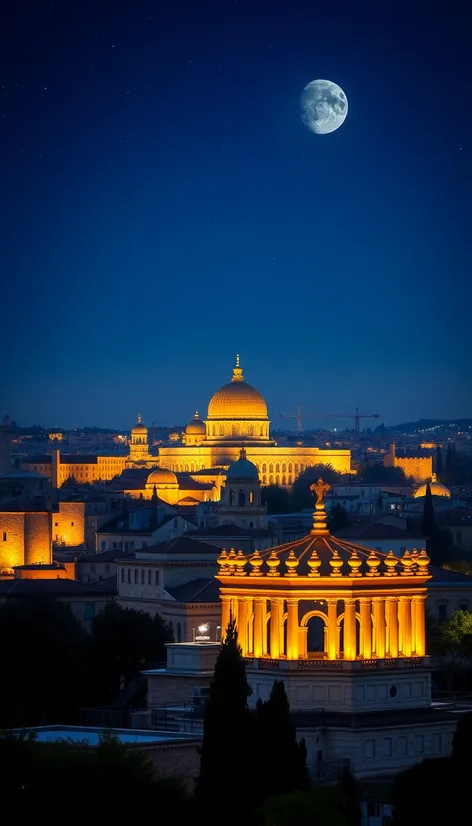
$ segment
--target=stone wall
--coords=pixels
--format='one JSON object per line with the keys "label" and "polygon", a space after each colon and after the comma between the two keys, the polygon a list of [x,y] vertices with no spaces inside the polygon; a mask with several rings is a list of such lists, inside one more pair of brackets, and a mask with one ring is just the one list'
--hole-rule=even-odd
{"label": "stone wall", "polygon": [[160,675],[147,675],[148,687],[147,702],[148,708],[158,707],[167,703],[177,704],[184,703],[192,703],[194,695],[194,688],[206,687],[210,685],[212,677],[192,676],[168,675],[164,673]]}
{"label": "stone wall", "polygon": [[53,514],[53,539],[57,541],[62,542],[69,546],[78,546],[84,544],[85,540],[85,506],[83,502],[59,502],[59,512]]}
{"label": "stone wall", "polygon": [[28,513],[24,515],[25,524],[24,537],[24,564],[28,565],[33,564],[51,564],[52,560],[51,529],[51,515],[48,511],[43,513]]}
{"label": "stone wall", "polygon": [[24,565],[24,514],[20,513],[2,513],[0,515],[0,572],[10,571],[15,566]]}
{"label": "stone wall", "polygon": [[196,777],[198,776],[200,764],[200,758],[197,750],[201,743],[200,741],[194,740],[171,743],[167,743],[162,745],[154,744],[148,746],[140,745],[134,746],[141,751],[150,759],[159,775],[172,776],[176,776],[182,778],[190,791],[193,789]]}

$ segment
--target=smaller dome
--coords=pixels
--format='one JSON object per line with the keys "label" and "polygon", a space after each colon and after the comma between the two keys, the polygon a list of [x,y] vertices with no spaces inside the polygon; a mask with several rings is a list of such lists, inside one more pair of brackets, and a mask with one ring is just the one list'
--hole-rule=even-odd
{"label": "smaller dome", "polygon": [[171,471],[165,468],[158,468],[151,472],[151,473],[147,479],[146,485],[152,486],[156,485],[156,486],[165,484],[166,485],[172,484],[177,486],[178,482],[176,475]]}
{"label": "smaller dome", "polygon": [[243,447],[240,452],[240,457],[236,462],[232,463],[228,469],[226,476],[227,481],[236,480],[241,481],[245,480],[252,481],[259,481],[259,474],[256,465],[246,459],[246,451]]}
{"label": "smaller dome", "polygon": [[142,424],[141,415],[139,414],[138,413],[137,422],[133,427],[131,431],[132,436],[133,435],[138,435],[142,434],[143,435],[148,433],[148,430],[146,426]]}
{"label": "smaller dome", "polygon": [[195,413],[194,417],[187,425],[184,432],[188,435],[206,435],[206,427],[204,422],[200,419],[198,409]]}
{"label": "smaller dome", "polygon": [[[432,478],[430,484],[429,482],[432,496],[439,496],[449,498],[451,497],[451,493],[449,489],[444,485],[437,481],[435,473]],[[414,498],[420,498],[426,496],[427,483],[423,483],[413,494]]]}

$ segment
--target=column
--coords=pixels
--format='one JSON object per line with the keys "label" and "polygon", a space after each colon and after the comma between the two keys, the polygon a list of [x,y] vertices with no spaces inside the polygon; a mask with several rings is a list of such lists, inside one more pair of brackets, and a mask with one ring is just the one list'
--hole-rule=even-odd
{"label": "column", "polygon": [[270,652],[271,658],[276,659],[280,658],[281,650],[280,644],[281,642],[281,628],[283,620],[283,600],[279,599],[272,599],[271,604],[270,639]]}
{"label": "column", "polygon": [[254,657],[257,658],[262,657],[265,651],[265,636],[266,628],[265,624],[266,604],[265,598],[257,597],[254,602],[254,634],[253,649]]}
{"label": "column", "polygon": [[392,658],[397,658],[399,650],[398,643],[399,639],[398,616],[398,598],[392,597],[387,597],[386,604],[387,602],[388,622],[389,631],[388,652]]}
{"label": "column", "polygon": [[230,617],[230,597],[222,594],[221,599],[221,636],[223,640],[226,636],[226,632]]}
{"label": "column", "polygon": [[248,610],[248,604],[246,598],[240,596],[239,601],[237,620],[238,640],[240,645],[241,645],[243,656],[247,656],[248,650],[248,622],[247,618]]}
{"label": "column", "polygon": [[361,654],[364,659],[370,659],[372,655],[372,628],[371,605],[371,598],[361,598],[360,601],[360,648]]}
{"label": "column", "polygon": [[338,641],[337,614],[337,604],[339,602],[335,599],[327,599],[328,609],[327,647],[328,659],[331,660],[336,660],[339,654]]}
{"label": "column", "polygon": [[414,596],[412,599],[412,605],[415,615],[415,625],[414,648],[416,656],[425,656],[426,652],[425,637],[425,597],[421,596]]}
{"label": "column", "polygon": [[231,600],[231,611],[233,620],[235,620],[237,628],[238,626],[238,614],[239,602],[238,597],[232,597]]}
{"label": "column", "polygon": [[373,597],[373,610],[375,634],[375,653],[379,659],[383,659],[385,655],[385,601],[383,597]]}
{"label": "column", "polygon": [[410,657],[412,653],[411,615],[411,597],[405,597],[400,597],[400,624],[401,646],[401,651],[405,657]]}
{"label": "column", "polygon": [[355,605],[355,600],[351,599],[345,599],[344,622],[344,647],[343,658],[346,660],[356,660],[356,628]]}
{"label": "column", "polygon": [[299,652],[298,648],[299,642],[299,631],[298,608],[298,599],[289,599],[287,602],[287,653],[286,651],[287,660],[297,660],[299,656]]}

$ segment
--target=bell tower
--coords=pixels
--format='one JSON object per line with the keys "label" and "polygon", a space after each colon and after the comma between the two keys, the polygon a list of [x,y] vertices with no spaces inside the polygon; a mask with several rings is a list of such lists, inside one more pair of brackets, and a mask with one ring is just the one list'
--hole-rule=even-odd
{"label": "bell tower", "polygon": [[261,505],[261,487],[257,467],[247,459],[244,446],[240,451],[239,459],[230,465],[226,477],[226,482],[221,489],[221,498],[216,508],[218,524],[230,524],[247,529],[267,529],[267,508]]}
{"label": "bell tower", "polygon": [[137,422],[132,429],[129,445],[129,462],[138,464],[146,462],[149,458],[148,429],[142,422],[140,413],[139,415],[138,413]]}

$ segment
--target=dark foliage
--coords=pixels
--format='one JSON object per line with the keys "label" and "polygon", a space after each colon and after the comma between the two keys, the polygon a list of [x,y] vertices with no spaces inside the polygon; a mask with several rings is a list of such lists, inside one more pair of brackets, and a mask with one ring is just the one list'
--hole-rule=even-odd
{"label": "dark foliage", "polygon": [[75,720],[76,710],[88,694],[87,665],[90,638],[74,617],[68,606],[49,599],[15,599],[0,606],[0,637],[2,641],[2,678],[0,682],[0,727],[5,728]]}
{"label": "dark foliage", "polygon": [[267,702],[257,701],[257,722],[259,785],[263,793],[263,797],[288,793],[297,790],[306,790],[310,787],[306,763],[306,747],[303,740],[299,743],[296,738],[296,728],[290,712],[290,708],[283,681],[275,681]]}
{"label": "dark foliage", "polygon": [[277,485],[271,485],[261,488],[261,500],[262,504],[267,506],[268,512],[269,515],[274,514],[291,512],[293,509],[291,498],[287,490]]}
{"label": "dark foliage", "polygon": [[343,810],[345,813],[348,826],[361,826],[362,822],[361,801],[360,791],[356,780],[351,770],[347,766],[342,773],[339,785],[339,789],[342,796],[343,804]]}
{"label": "dark foliage", "polygon": [[424,500],[422,520],[422,535],[428,538],[434,534],[436,528],[435,523],[434,507],[430,484],[427,482],[425,496]]}
{"label": "dark foliage", "polygon": [[327,520],[328,529],[332,533],[336,531],[341,530],[347,527],[351,524],[348,513],[345,507],[338,503],[335,503],[330,509],[328,513]]}
{"label": "dark foliage", "polygon": [[129,608],[123,608],[114,602],[107,605],[104,611],[97,615],[92,626],[91,669],[94,676],[95,692],[95,702],[100,705],[108,703],[115,699],[120,690],[126,687],[139,675],[144,667],[166,660],[165,643],[172,641],[172,634],[166,622],[158,615],[152,616],[145,612]]}
{"label": "dark foliage", "polygon": [[116,817],[135,810],[136,805],[144,806],[158,803],[160,809],[172,809],[172,823],[183,824],[188,816],[188,803],[183,785],[178,779],[158,777],[151,762],[140,749],[131,749],[120,743],[111,732],[103,733],[97,746],[90,746],[85,739],[77,745],[69,742],[37,743],[33,735],[15,735],[6,731],[0,738],[0,759],[4,789],[8,791],[9,806],[23,813],[35,814],[43,807],[48,813],[48,821],[54,823],[64,820],[64,812],[61,805],[57,810],[53,802],[71,803],[74,817],[102,814]]}
{"label": "dark foliage", "polygon": [[299,510],[313,507],[314,503],[313,494],[309,487],[321,477],[325,483],[332,485],[341,482],[342,475],[335,471],[331,465],[327,465],[319,464],[308,468],[298,476],[292,487],[291,501],[293,510]]}

